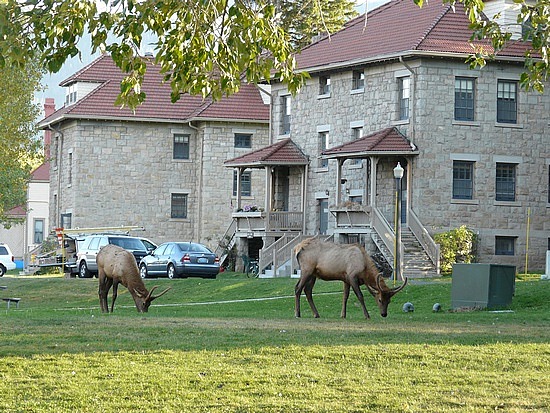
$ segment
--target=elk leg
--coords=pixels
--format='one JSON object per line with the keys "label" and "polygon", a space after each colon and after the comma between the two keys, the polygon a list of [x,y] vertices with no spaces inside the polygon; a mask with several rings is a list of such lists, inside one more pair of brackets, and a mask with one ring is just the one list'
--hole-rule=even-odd
{"label": "elk leg", "polygon": [[358,299],[360,303],[363,310],[364,315],[366,319],[370,319],[370,316],[366,308],[363,295],[358,282],[357,279],[353,279],[351,286],[353,288],[354,292]]}
{"label": "elk leg", "polygon": [[312,291],[316,281],[316,277],[312,277],[306,284],[304,289],[307,300],[314,315],[314,318],[319,318],[320,316],[313,301],[312,295]]}
{"label": "elk leg", "polygon": [[350,285],[345,282],[344,281],[344,285],[343,300],[342,305],[341,318],[346,318],[347,308],[347,302],[349,297],[350,291]]}
{"label": "elk leg", "polygon": [[113,312],[116,298],[117,298],[118,282],[114,281],[112,285],[113,285],[112,301],[111,306],[111,313]]}
{"label": "elk leg", "polygon": [[110,279],[108,279],[105,275],[100,272],[99,275],[99,288],[98,292],[100,303],[100,307],[102,312],[108,312],[108,307],[107,300],[108,292],[111,286]]}
{"label": "elk leg", "polygon": [[295,315],[296,319],[301,317],[300,304],[300,297],[305,285],[306,279],[305,277],[301,277],[297,283],[295,287]]}

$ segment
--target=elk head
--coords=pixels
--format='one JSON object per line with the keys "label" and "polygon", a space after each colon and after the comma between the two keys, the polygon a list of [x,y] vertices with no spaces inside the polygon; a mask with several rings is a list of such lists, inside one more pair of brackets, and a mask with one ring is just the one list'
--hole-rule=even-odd
{"label": "elk head", "polygon": [[160,297],[170,290],[171,286],[159,294],[154,296],[152,295],[153,291],[158,287],[154,286],[148,293],[145,289],[145,293],[134,289],[134,293],[133,295],[137,310],[141,313],[148,312],[148,309],[152,301]]}
{"label": "elk head", "polygon": [[376,280],[376,287],[369,285],[367,285],[368,290],[375,299],[380,311],[382,317],[387,317],[387,309],[392,297],[406,286],[408,280],[407,276],[404,281],[404,282],[401,286],[391,289],[387,287],[383,279],[381,274],[378,274]]}

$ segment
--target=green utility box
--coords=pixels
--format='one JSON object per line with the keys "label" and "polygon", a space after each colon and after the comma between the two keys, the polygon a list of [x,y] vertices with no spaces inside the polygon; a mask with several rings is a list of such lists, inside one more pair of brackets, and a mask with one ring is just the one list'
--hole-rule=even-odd
{"label": "green utility box", "polygon": [[451,304],[453,309],[461,308],[465,307],[470,308],[500,308],[510,306],[515,290],[515,281],[516,267],[511,265],[483,264],[454,264],[452,274]]}

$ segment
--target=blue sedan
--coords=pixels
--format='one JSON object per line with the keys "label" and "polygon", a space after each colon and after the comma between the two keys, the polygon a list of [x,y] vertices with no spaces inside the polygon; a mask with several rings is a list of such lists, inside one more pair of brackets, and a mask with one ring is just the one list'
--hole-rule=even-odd
{"label": "blue sedan", "polygon": [[215,278],[220,270],[219,259],[215,253],[205,246],[201,244],[190,242],[167,242],[159,246],[142,259],[139,265],[141,278],[146,278],[149,276],[166,276],[171,279],[181,277],[185,278],[195,276],[205,278]]}

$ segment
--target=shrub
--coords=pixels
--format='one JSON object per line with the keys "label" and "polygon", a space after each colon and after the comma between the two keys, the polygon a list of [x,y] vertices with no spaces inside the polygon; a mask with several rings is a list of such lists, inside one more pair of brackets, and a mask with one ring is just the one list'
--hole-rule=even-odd
{"label": "shrub", "polygon": [[434,239],[436,243],[440,244],[441,271],[444,273],[450,273],[452,270],[452,265],[455,263],[471,263],[476,261],[477,235],[470,229],[463,225],[457,229],[453,229],[443,233],[435,234]]}

